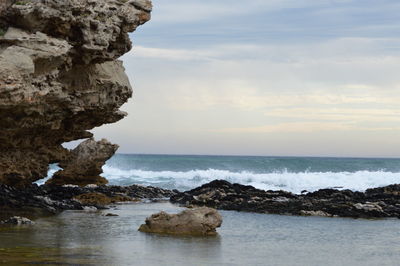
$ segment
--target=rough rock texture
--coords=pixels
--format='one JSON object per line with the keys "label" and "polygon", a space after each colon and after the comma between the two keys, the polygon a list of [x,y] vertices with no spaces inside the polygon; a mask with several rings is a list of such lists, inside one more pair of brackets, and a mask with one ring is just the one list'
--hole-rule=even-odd
{"label": "rough rock texture", "polygon": [[183,211],[177,214],[169,214],[162,211],[162,212],[152,215],[146,219],[145,224],[143,224],[139,227],[139,231],[153,233],[183,235],[198,235],[200,236],[217,235],[216,228],[221,226],[222,222],[222,217],[215,209],[204,207],[193,209]]}
{"label": "rough rock texture", "polygon": [[315,192],[299,195],[283,191],[266,191],[257,189],[251,186],[246,186],[238,184],[232,184],[223,180],[216,180],[202,186],[189,191],[177,194],[171,197],[171,202],[184,205],[207,206],[219,209],[264,213],[331,217],[335,216],[359,218],[374,218],[395,217],[400,218],[400,185],[392,185],[380,188],[368,189],[365,193],[361,192],[355,192],[348,190],[322,189]]}
{"label": "rough rock texture", "polygon": [[132,90],[119,57],[131,49],[131,43],[127,34],[150,19],[151,2],[147,0],[28,0],[21,1],[2,0],[0,6],[0,183],[17,186],[25,186],[47,175],[48,163],[61,163],[68,166],[64,173],[59,175],[71,176],[73,169],[70,151],[62,147],[62,143],[74,140],[93,137],[89,130],[107,123],[113,123],[123,118],[126,114],[118,110],[131,96]]}
{"label": "rough rock texture", "polygon": [[105,184],[109,182],[105,178],[100,176],[102,172],[102,167],[105,163],[115,152],[118,148],[118,145],[111,144],[107,140],[103,139],[97,142],[92,139],[88,139],[80,144],[73,150],[72,150],[68,159],[63,161],[58,165],[64,169],[55,173],[52,178],[46,183],[55,185],[74,184],[84,186],[90,184]]}
{"label": "rough rock texture", "polygon": [[0,221],[0,224],[18,225],[31,225],[35,224],[34,222],[29,219],[25,217],[15,216],[13,216],[6,220],[2,221]]}
{"label": "rough rock texture", "polygon": [[168,198],[178,192],[152,187],[147,187],[136,185],[123,187],[115,186],[88,186],[84,187],[69,185],[60,186],[48,185],[31,185],[22,189],[0,184],[0,219],[15,215],[21,211],[28,210],[20,215],[28,216],[36,212],[45,213],[57,213],[63,210],[81,210],[85,206],[93,206],[97,208],[104,208],[104,205],[117,202],[128,201],[136,201],[144,199],[161,199]]}

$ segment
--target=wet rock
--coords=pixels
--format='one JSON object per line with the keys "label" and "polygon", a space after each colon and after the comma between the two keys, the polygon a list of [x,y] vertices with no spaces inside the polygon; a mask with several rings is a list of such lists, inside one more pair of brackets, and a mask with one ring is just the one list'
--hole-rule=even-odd
{"label": "wet rock", "polygon": [[307,211],[301,210],[300,213],[300,215],[305,216],[316,216],[327,217],[331,217],[334,216],[326,212],[322,211],[318,210],[320,211]]}
{"label": "wet rock", "polygon": [[35,211],[50,213],[57,213],[64,210],[81,210],[86,206],[93,206],[97,208],[104,208],[105,205],[118,202],[135,201],[148,198],[167,198],[175,194],[175,192],[158,188],[134,185],[126,187],[112,186],[96,186],[82,187],[74,185],[54,186],[56,185],[41,185],[43,186],[34,185],[28,186],[22,189],[0,184],[0,216],[7,210],[14,211],[21,210],[25,210],[29,213]]}
{"label": "wet rock", "polygon": [[216,228],[221,226],[222,222],[222,217],[215,209],[203,207],[183,211],[177,214],[170,214],[163,212],[152,215],[146,219],[146,223],[139,226],[139,231],[143,232],[164,234],[185,235],[189,235],[208,236],[217,234]]}
{"label": "wet rock", "polygon": [[[29,186],[33,182],[46,176],[49,163],[60,163],[66,166],[63,172],[58,174],[80,185],[92,181],[97,184],[104,184],[105,180],[89,169],[72,179],[73,173],[83,168],[74,161],[75,152],[61,147],[64,142],[93,137],[89,130],[102,125],[115,122],[127,115],[118,109],[132,96],[132,89],[119,57],[131,49],[131,42],[128,34],[150,19],[151,2],[146,0],[104,0],[100,1],[92,0],[44,0],[26,1],[2,0],[0,4],[0,163],[0,183],[18,187]],[[85,180],[78,183],[78,177]]]}
{"label": "wet rock", "polygon": [[320,216],[334,216],[360,218],[374,218],[395,217],[400,218],[400,185],[393,185],[381,188],[370,189],[365,192],[354,192],[349,190],[323,189],[314,192],[297,195],[283,191],[268,191],[260,190],[250,186],[245,186],[238,184],[232,184],[226,181],[220,180],[216,180],[197,188],[171,196],[170,201],[174,203],[178,203],[184,206],[207,206],[220,209],[264,213],[293,215]]}
{"label": "wet rock", "polygon": [[18,216],[13,216],[15,217],[10,217],[10,218],[4,221],[1,221],[0,224],[18,225],[31,225],[35,224],[34,222],[27,218]]}
{"label": "wet rock", "polygon": [[104,214],[106,215],[104,216],[111,217],[119,216],[119,215],[111,213],[106,213],[108,214]]}
{"label": "wet rock", "polygon": [[92,193],[88,193],[77,195],[79,196],[77,196],[73,198],[81,203],[81,204],[88,205],[103,206],[108,205],[112,203],[121,202],[134,201],[133,199],[127,196],[121,195],[116,195],[111,197],[104,195],[106,194],[95,192],[90,192]]}

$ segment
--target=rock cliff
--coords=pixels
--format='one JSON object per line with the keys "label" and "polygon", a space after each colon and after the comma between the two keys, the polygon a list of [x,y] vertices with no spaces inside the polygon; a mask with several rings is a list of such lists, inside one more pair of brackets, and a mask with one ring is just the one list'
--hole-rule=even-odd
{"label": "rock cliff", "polygon": [[[57,0],[0,0],[0,183],[17,186],[23,186],[45,177],[50,163],[59,163],[67,166],[67,176],[86,174],[74,172],[83,168],[80,166],[74,167],[71,163],[79,161],[76,153],[61,147],[64,142],[93,137],[89,130],[107,123],[113,123],[123,118],[126,114],[118,109],[132,96],[132,90],[119,57],[131,49],[131,42],[127,34],[150,19],[151,2],[147,0]],[[116,150],[112,148],[107,156],[111,156]],[[91,157],[86,154],[85,158]]]}

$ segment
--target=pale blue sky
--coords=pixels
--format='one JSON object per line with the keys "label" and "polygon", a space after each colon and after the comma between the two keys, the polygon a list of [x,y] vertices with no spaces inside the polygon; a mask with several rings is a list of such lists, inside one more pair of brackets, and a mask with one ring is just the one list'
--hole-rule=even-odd
{"label": "pale blue sky", "polygon": [[134,98],[122,108],[130,115],[116,124],[104,126],[94,131],[97,138],[106,137],[121,146],[119,152],[130,153],[285,155],[340,156],[400,156],[400,2],[392,0],[268,0],[237,1],[233,0],[155,0],[152,20],[132,34],[134,49],[122,58],[134,89]]}

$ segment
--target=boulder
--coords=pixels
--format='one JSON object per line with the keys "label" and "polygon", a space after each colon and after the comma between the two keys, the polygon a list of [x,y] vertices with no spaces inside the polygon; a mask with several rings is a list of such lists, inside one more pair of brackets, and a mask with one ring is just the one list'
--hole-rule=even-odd
{"label": "boulder", "polygon": [[18,216],[13,216],[15,217],[10,217],[10,218],[4,221],[1,221],[0,224],[18,225],[33,225],[34,223],[34,222],[27,218]]}
{"label": "boulder", "polygon": [[222,222],[222,216],[215,209],[204,207],[200,208],[197,208],[183,211],[177,214],[169,214],[163,211],[152,215],[146,219],[146,222],[139,227],[139,231],[143,232],[165,234],[183,235],[206,236],[217,235],[216,228],[221,226]]}
{"label": "boulder", "polygon": [[59,166],[64,169],[55,173],[52,178],[47,181],[46,184],[61,185],[69,184],[82,186],[93,185],[103,185],[109,182],[104,177],[99,176],[103,172],[102,167],[105,163],[115,152],[118,148],[118,145],[112,144],[106,140],[96,141],[91,138],[83,142],[73,150],[67,160],[60,162]]}

